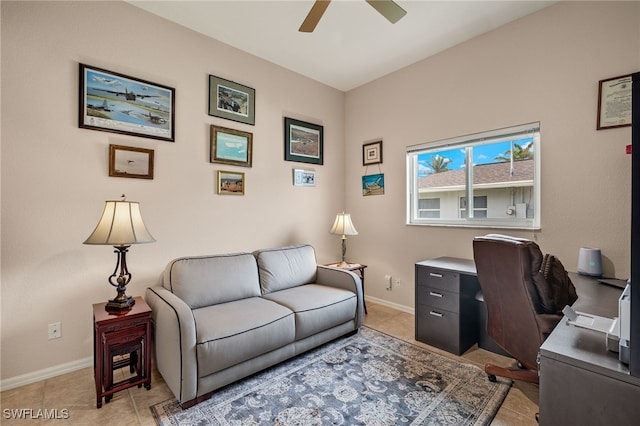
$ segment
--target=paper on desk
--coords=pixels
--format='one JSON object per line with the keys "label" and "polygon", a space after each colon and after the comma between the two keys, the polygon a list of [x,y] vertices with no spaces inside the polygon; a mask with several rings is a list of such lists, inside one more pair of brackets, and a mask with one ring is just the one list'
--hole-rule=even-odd
{"label": "paper on desk", "polygon": [[565,306],[562,312],[567,316],[567,324],[589,329],[604,333],[611,333],[614,325],[614,319],[593,315],[586,313],[575,311],[570,306]]}

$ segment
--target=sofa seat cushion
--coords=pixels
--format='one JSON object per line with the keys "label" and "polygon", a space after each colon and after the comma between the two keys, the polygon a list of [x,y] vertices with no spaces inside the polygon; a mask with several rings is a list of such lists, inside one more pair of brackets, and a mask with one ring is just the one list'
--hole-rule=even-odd
{"label": "sofa seat cushion", "polygon": [[281,347],[294,341],[295,335],[295,321],[293,312],[282,305],[258,297],[254,297],[193,310],[197,335],[196,340],[198,367],[198,376],[203,377]]}
{"label": "sofa seat cushion", "polygon": [[350,291],[329,286],[314,284],[308,284],[267,294],[262,297],[271,300],[286,307],[295,313],[295,339],[299,340],[354,319],[357,306],[357,295]]}

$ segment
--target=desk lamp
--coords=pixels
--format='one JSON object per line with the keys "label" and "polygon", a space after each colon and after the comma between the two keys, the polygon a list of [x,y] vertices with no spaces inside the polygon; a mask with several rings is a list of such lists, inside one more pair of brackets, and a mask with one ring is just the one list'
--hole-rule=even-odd
{"label": "desk lamp", "polygon": [[346,235],[358,235],[357,231],[351,220],[350,214],[346,214],[343,212],[337,215],[335,221],[330,231],[331,234],[341,235],[342,245],[342,259],[341,263],[336,266],[342,268],[348,268],[349,266],[345,260],[346,250]]}
{"label": "desk lamp", "polygon": [[126,254],[131,244],[137,244],[155,242],[145,225],[142,218],[138,202],[127,201],[124,193],[120,201],[106,201],[103,213],[94,231],[83,244],[100,245],[114,245],[117,261],[114,271],[108,278],[109,283],[117,289],[117,295],[114,299],[108,300],[105,309],[119,311],[128,309],[135,304],[135,300],[125,294],[127,284],[130,282],[132,276],[127,267],[126,260]]}

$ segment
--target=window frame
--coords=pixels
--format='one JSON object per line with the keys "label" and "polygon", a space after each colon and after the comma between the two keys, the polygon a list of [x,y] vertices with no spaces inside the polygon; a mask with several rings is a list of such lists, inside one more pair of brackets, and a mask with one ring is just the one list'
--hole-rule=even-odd
{"label": "window frame", "polygon": [[[406,218],[406,225],[467,227],[484,228],[511,229],[541,230],[541,179],[540,122],[533,122],[525,124],[499,129],[409,146],[406,149],[407,193]],[[533,217],[522,218],[518,217],[460,218],[431,218],[419,218],[418,200],[420,195],[419,184],[420,179],[418,163],[418,156],[423,153],[459,149],[509,141],[531,137],[533,146],[533,186],[531,190],[531,200]],[[462,196],[469,200],[478,195],[474,194],[472,174],[467,172]],[[471,163],[470,150],[466,149],[466,164]],[[481,185],[475,185],[475,191],[482,190]],[[506,185],[497,188],[511,188]]]}

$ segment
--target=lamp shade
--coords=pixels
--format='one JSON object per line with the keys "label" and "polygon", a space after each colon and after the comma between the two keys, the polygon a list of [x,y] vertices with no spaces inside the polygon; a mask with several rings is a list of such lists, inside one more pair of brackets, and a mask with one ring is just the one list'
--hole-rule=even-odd
{"label": "lamp shade", "polygon": [[331,234],[344,235],[358,235],[358,232],[352,222],[350,215],[343,212],[337,215],[334,223],[330,231]]}
{"label": "lamp shade", "polygon": [[84,244],[104,245],[126,245],[155,242],[155,240],[148,231],[143,221],[140,210],[139,203],[132,201],[125,201],[124,196],[122,201],[106,201],[103,213],[94,231],[84,242]]}

